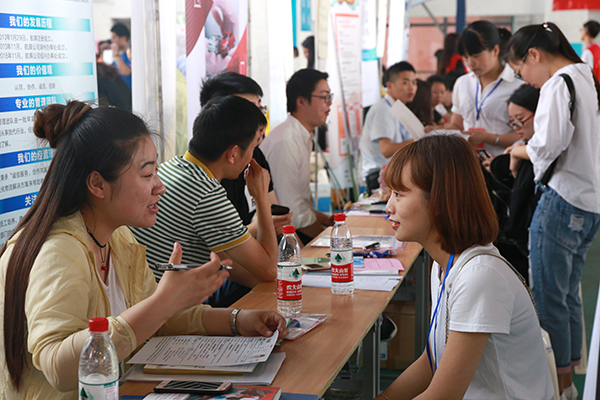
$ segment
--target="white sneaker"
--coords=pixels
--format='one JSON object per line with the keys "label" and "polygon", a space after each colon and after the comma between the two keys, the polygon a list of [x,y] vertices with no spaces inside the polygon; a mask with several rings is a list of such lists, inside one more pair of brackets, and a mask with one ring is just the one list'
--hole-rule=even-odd
{"label": "white sneaker", "polygon": [[568,387],[564,389],[563,393],[561,395],[561,400],[577,400],[578,398],[578,392],[574,384],[573,384]]}

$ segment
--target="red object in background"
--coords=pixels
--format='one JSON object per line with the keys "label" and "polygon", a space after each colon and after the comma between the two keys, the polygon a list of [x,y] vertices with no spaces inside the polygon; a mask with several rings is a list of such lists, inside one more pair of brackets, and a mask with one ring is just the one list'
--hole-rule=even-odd
{"label": "red object in background", "polygon": [[553,0],[553,11],[566,10],[581,10],[579,9],[588,10],[600,10],[600,0]]}

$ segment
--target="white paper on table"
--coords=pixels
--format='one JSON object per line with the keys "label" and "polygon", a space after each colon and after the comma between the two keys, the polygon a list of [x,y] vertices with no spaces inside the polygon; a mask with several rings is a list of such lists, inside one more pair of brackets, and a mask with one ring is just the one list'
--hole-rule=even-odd
{"label": "white paper on table", "polygon": [[[394,236],[376,235],[353,235],[353,248],[362,248],[375,242],[379,242],[379,247],[374,249],[374,251],[387,250],[401,250],[405,248],[406,244],[407,243],[398,241]],[[322,235],[310,246],[317,247],[330,247],[330,235]]]}
{"label": "white paper on table", "polygon": [[[402,277],[398,276],[393,278],[390,276],[354,276],[354,290],[361,290],[384,291],[392,291],[396,285],[400,283]],[[331,276],[322,274],[304,274],[302,282],[303,286],[327,288],[331,288]]]}
{"label": "white paper on table", "polygon": [[205,336],[176,336],[154,337],[127,363],[131,364],[161,364],[191,366],[224,366],[263,362],[267,360],[279,338],[277,329],[270,338],[262,337],[227,337]]}
{"label": "white paper on table", "polygon": [[391,112],[409,132],[413,140],[418,140],[425,136],[424,126],[414,113],[403,103],[399,100],[395,100],[397,101],[391,107]]}
{"label": "white paper on table", "polygon": [[235,384],[256,385],[271,385],[274,379],[286,357],[286,353],[272,353],[266,362],[260,364],[253,372],[241,375],[223,374],[144,374],[142,365],[136,365],[131,368],[127,372],[120,380],[121,383],[128,381],[157,381],[168,380],[183,381],[206,382],[231,382]]}

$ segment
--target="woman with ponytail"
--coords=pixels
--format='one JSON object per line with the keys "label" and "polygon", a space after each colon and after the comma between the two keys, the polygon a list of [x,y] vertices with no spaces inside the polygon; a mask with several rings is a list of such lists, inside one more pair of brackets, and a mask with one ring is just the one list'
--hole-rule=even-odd
{"label": "woman with ponytail", "polygon": [[[0,251],[0,311],[3,323],[3,334],[0,339],[0,399],[77,399],[78,363],[81,350],[88,336],[88,320],[95,317],[108,317],[109,331],[120,361],[128,356],[147,339],[158,331],[160,335],[183,334],[232,335],[229,319],[232,309],[212,309],[200,304],[223,283],[228,274],[220,269],[219,258],[213,254],[209,263],[190,271],[165,273],[158,286],[145,260],[145,247],[137,244],[127,226],[150,227],[155,223],[160,197],[166,191],[156,174],[158,168],[156,147],[144,122],[130,113],[116,108],[93,108],[74,100],[64,105],[50,105],[36,112],[33,130],[36,136],[47,141],[56,151],[36,200]],[[234,320],[236,330],[244,335],[271,335],[275,329],[285,331],[283,318],[274,312],[241,311]],[[181,246],[175,242],[170,262],[181,263]]]}
{"label": "woman with ponytail", "polygon": [[505,148],[511,145],[518,140],[518,136],[505,124],[509,117],[507,107],[507,100],[511,95],[521,84],[514,76],[513,72],[508,65],[504,65],[503,57],[505,45],[511,35],[505,28],[498,28],[489,21],[481,20],[472,23],[461,33],[458,43],[458,50],[471,71],[457,79],[453,92],[453,102],[451,122],[449,128],[461,130],[470,135],[469,141],[476,146],[482,143],[487,152],[494,156],[502,154]]}
{"label": "woman with ponytail", "polygon": [[530,159],[534,168],[535,180],[543,192],[536,208],[530,228],[530,249],[531,279],[533,294],[542,327],[549,333],[556,360],[560,391],[568,399],[578,398],[572,380],[572,367],[580,363],[582,342],[582,313],[579,286],[586,255],[600,226],[600,137],[598,130],[600,123],[600,96],[599,85],[590,67],[582,62],[558,27],[553,22],[522,27],[509,42],[508,61],[518,77],[540,90],[539,102],[534,119],[535,134],[526,145],[516,146],[511,150],[511,158]]}

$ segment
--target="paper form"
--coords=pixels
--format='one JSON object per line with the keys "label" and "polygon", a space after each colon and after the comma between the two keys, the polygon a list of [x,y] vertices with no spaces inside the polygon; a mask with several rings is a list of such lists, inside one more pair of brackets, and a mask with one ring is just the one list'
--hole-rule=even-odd
{"label": "paper form", "polygon": [[176,336],[154,337],[127,363],[134,364],[160,364],[194,366],[222,366],[246,364],[266,361],[271,353],[278,339],[278,330],[270,338],[260,337],[221,337],[199,336]]}
{"label": "paper form", "polygon": [[[392,291],[396,285],[400,283],[402,277],[380,276],[354,276],[354,286],[355,290],[389,291]],[[331,286],[331,275],[316,274],[307,274],[303,275],[303,286],[330,288]]]}
{"label": "paper form", "polygon": [[392,105],[390,111],[401,123],[408,131],[410,134],[412,139],[416,141],[420,139],[425,136],[424,126],[421,122],[416,116],[405,104],[398,100]]}
{"label": "paper form", "polygon": [[[352,235],[353,243],[353,248],[362,248],[375,242],[379,242],[379,247],[373,250],[378,251],[381,249],[403,250],[407,243],[398,241],[394,236],[378,235]],[[330,235],[322,235],[310,246],[317,247],[330,247]]]}

